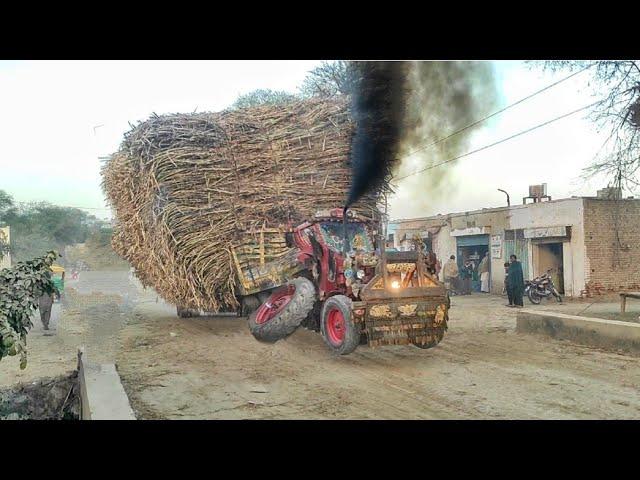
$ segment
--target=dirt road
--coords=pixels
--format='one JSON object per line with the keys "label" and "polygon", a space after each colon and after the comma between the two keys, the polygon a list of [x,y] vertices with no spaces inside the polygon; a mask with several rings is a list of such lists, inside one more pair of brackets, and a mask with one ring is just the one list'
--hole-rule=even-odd
{"label": "dirt road", "polygon": [[503,298],[475,296],[454,299],[450,329],[438,348],[424,351],[414,347],[387,347],[374,350],[362,347],[348,357],[335,357],[325,348],[320,335],[301,329],[286,340],[270,346],[257,343],[248,333],[243,321],[235,319],[207,319],[177,320],[172,311],[155,304],[141,305],[137,310],[137,323],[126,328],[118,365],[135,408],[145,418],[248,418],[389,419],[502,418],[520,419],[617,418],[640,418],[640,398],[637,394],[640,383],[640,359],[515,333],[515,312],[502,306]]}
{"label": "dirt road", "polygon": [[[83,341],[100,361],[115,361],[135,411],[140,418],[197,419],[459,419],[571,419],[596,418],[609,419],[640,418],[640,358],[515,333],[515,311],[504,307],[501,297],[479,295],[452,298],[450,329],[439,346],[429,350],[401,346],[372,349],[363,346],[347,357],[335,357],[325,347],[319,335],[302,329],[274,345],[259,344],[248,332],[244,319],[226,318],[177,319],[174,308],[159,301],[151,294],[136,294],[126,285],[126,273],[113,274],[112,287],[102,284],[105,295],[80,296],[62,312],[57,337],[34,337],[29,367],[22,377],[46,370],[51,374],[74,367],[76,345]],[[11,382],[9,362],[0,362],[0,383]],[[84,293],[96,290],[85,284]],[[121,291],[120,300],[110,294]]]}

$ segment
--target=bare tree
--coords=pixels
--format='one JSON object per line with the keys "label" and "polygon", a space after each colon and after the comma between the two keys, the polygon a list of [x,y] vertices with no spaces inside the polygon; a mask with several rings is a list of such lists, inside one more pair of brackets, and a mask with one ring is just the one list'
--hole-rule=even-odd
{"label": "bare tree", "polygon": [[[584,169],[584,176],[588,178],[598,174],[603,174],[610,179],[610,184],[622,194],[624,190],[633,192],[640,185],[638,174],[640,167],[640,63],[636,60],[606,60],[602,61],[544,61],[544,67],[551,70],[566,69],[577,71],[585,68],[591,76],[594,89],[599,100],[592,108],[590,116],[601,129],[609,134],[590,166]],[[625,223],[625,209],[620,195],[613,195],[614,207],[611,212],[612,229],[615,235],[613,244],[612,267],[617,269],[624,260],[628,261],[627,249],[628,245],[622,241],[621,225]]]}
{"label": "bare tree", "polygon": [[610,179],[612,186],[633,192],[640,184],[638,176],[640,165],[640,62],[636,60],[605,60],[601,61],[543,61],[545,68],[552,70],[566,69],[575,71],[586,68],[592,79],[591,85],[600,97],[599,102],[592,108],[590,116],[597,124],[600,129],[609,133],[608,137],[591,165],[584,170],[586,178],[599,174],[604,174]]}
{"label": "bare tree", "polygon": [[355,89],[357,75],[356,62],[341,60],[339,61],[325,61],[308,73],[300,88],[301,95],[305,97],[332,97],[340,95],[349,95],[353,93]]}

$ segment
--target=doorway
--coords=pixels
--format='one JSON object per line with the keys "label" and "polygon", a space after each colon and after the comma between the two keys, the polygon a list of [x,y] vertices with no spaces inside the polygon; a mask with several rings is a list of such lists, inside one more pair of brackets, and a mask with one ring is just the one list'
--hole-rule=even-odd
{"label": "doorway", "polygon": [[[472,289],[476,292],[480,292],[481,288],[480,276],[478,270],[479,263],[489,251],[489,235],[474,235],[470,236],[463,236],[457,237],[457,259],[458,267],[461,268],[466,260],[473,262]],[[489,289],[491,284],[491,263],[489,260]]]}
{"label": "doorway", "polygon": [[537,245],[536,254],[534,260],[534,267],[536,276],[549,272],[554,284],[560,293],[564,295],[564,276],[563,253],[563,242],[555,242],[553,243],[542,243]]}

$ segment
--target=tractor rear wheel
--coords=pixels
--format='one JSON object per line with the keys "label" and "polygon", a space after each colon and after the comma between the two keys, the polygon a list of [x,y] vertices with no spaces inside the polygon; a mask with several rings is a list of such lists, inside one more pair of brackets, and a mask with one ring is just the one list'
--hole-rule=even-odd
{"label": "tractor rear wheel", "polygon": [[290,281],[284,286],[273,291],[266,301],[249,316],[248,323],[250,331],[257,340],[270,343],[275,342],[290,335],[302,322],[313,308],[316,296],[315,288],[312,282],[305,278],[299,277]]}
{"label": "tractor rear wheel", "polygon": [[352,307],[351,299],[343,295],[336,295],[326,300],[323,305],[320,324],[322,337],[331,350],[341,355],[346,355],[352,353],[360,343],[361,338],[361,334],[360,330],[353,320],[351,315]]}

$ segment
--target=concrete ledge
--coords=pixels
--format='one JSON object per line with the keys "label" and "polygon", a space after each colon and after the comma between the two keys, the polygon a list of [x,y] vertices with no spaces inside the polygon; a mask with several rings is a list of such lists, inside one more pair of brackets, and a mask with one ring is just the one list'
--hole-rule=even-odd
{"label": "concrete ledge", "polygon": [[516,331],[520,333],[534,333],[546,335],[554,338],[570,340],[581,344],[614,350],[623,350],[635,353],[640,353],[640,324],[611,320],[578,316],[552,312],[526,309],[520,309],[517,314],[517,322]]}
{"label": "concrete ledge", "polygon": [[136,420],[135,415],[131,407],[127,396],[122,385],[114,364],[97,364],[89,362],[85,359],[81,349],[78,353],[78,375],[80,386],[81,420]]}

